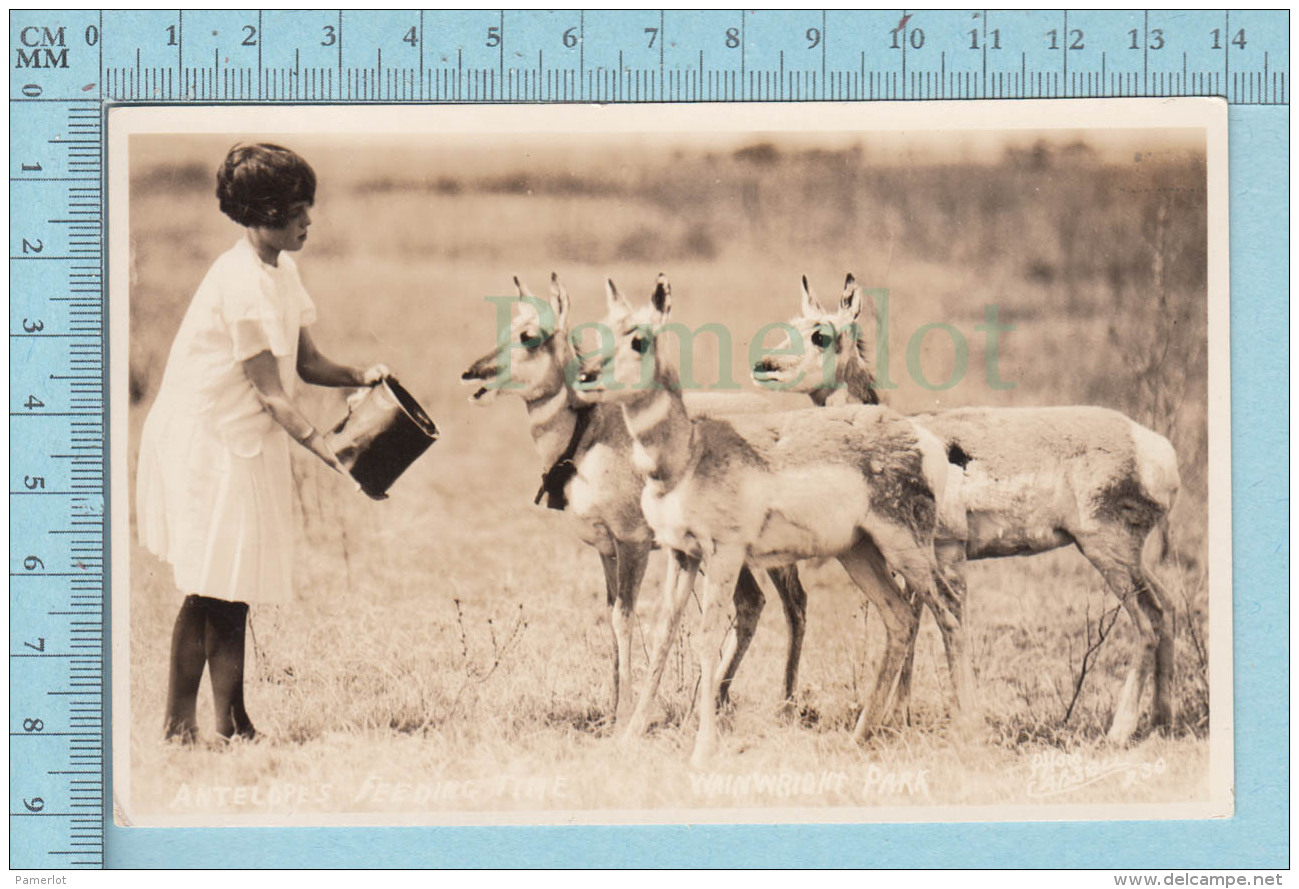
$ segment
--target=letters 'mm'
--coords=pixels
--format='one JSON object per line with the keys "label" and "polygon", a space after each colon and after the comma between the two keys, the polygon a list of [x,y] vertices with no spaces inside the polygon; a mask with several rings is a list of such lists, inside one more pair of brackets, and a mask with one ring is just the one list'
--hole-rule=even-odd
{"label": "letters 'mm'", "polygon": [[[22,45],[16,48],[16,68],[68,68],[68,53],[65,40],[65,27],[59,26],[53,29],[48,27],[28,26],[20,29],[19,38]],[[62,47],[56,51],[53,47]]]}

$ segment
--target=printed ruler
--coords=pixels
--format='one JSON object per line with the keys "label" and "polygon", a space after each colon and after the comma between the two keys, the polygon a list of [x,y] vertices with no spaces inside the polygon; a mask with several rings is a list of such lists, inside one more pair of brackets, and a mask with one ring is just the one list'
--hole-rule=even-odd
{"label": "printed ruler", "polygon": [[85,11],[11,11],[10,118],[10,867],[101,867],[105,860],[108,706],[106,308],[104,289],[104,121],[108,103],[369,102],[645,102],[958,99],[1218,95],[1240,105],[1288,105],[1288,13],[1284,11],[639,11]]}

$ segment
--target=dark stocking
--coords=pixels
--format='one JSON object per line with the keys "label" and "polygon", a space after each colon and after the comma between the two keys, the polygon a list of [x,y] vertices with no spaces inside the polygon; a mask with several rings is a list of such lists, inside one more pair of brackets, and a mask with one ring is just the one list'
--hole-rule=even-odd
{"label": "dark stocking", "polygon": [[167,738],[176,738],[188,742],[195,741],[197,734],[196,711],[196,698],[206,659],[205,645],[206,603],[210,601],[191,594],[184,601],[175,620],[172,638],[164,731]]}
{"label": "dark stocking", "polygon": [[245,709],[243,688],[245,649],[245,631],[248,608],[247,603],[208,598],[205,643],[214,700],[217,734],[227,738],[236,735],[251,739],[256,733]]}

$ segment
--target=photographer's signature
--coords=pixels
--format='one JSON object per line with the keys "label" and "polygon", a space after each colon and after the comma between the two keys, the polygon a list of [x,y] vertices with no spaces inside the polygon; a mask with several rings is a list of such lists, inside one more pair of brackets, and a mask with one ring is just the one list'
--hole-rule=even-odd
{"label": "photographer's signature", "polygon": [[1150,761],[1135,761],[1119,756],[1095,758],[1055,751],[1034,754],[1030,767],[1030,778],[1025,792],[1032,798],[1047,798],[1077,790],[1120,775],[1121,786],[1127,788],[1163,774],[1167,768],[1162,756]]}

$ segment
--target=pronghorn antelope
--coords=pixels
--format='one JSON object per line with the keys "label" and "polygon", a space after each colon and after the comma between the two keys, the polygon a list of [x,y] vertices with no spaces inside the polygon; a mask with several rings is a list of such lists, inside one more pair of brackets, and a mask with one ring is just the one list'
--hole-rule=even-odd
{"label": "pronghorn antelope", "polygon": [[[842,362],[842,378],[836,375],[839,385],[812,388],[806,392],[816,406],[876,405],[880,403],[868,366],[863,362]],[[910,691],[914,666],[914,639],[907,644],[907,652],[897,681],[893,716],[894,722],[906,722],[909,718]],[[805,285],[804,292],[805,314],[813,312],[820,305]],[[918,624],[925,605],[919,598],[912,598],[912,607]],[[954,590],[963,593],[961,576],[947,579]],[[830,336],[824,331],[811,331],[807,335],[818,340],[823,336]],[[836,365],[836,373],[840,372],[840,366]],[[943,515],[940,510],[940,528]]]}
{"label": "pronghorn antelope", "polygon": [[[1096,568],[1132,618],[1141,640],[1118,700],[1109,733],[1111,741],[1127,741],[1138,727],[1141,696],[1154,664],[1153,728],[1172,725],[1173,615],[1158,579],[1143,564],[1142,549],[1153,528],[1165,527],[1180,485],[1174,447],[1163,437],[1112,410],[1087,406],[1040,408],[963,408],[916,416],[912,419],[941,438],[949,461],[960,467],[953,493],[964,508],[943,512],[963,520],[941,524],[936,533],[939,566],[952,588],[963,595],[965,560],[1040,553],[1073,543]],[[802,314],[789,323],[803,340],[802,355],[792,352],[764,357],[753,369],[755,380],[809,393],[818,399],[877,400],[859,325],[864,294],[849,273],[838,308],[825,309],[803,279]],[[833,364],[833,378],[824,370]]]}
{"label": "pronghorn antelope", "polygon": [[[577,389],[595,403],[618,403],[634,443],[631,458],[646,480],[640,506],[659,542],[673,550],[665,591],[664,619],[656,633],[651,665],[631,723],[642,723],[681,611],[700,572],[704,573],[703,626],[696,643],[701,672],[699,707],[700,721],[692,762],[703,763],[716,745],[715,701],[721,678],[716,662],[727,629],[726,600],[742,568],[783,565],[803,558],[835,556],[883,613],[888,637],[875,686],[853,732],[857,740],[880,722],[916,619],[910,605],[890,579],[890,570],[902,575],[909,589],[933,607],[946,641],[958,709],[968,709],[970,676],[958,622],[949,601],[938,591],[932,533],[949,468],[940,441],[905,418],[881,407],[820,409],[692,420],[686,413],[675,366],[654,345],[654,333],[668,321],[671,290],[660,275],[650,304],[635,311],[608,281],[606,327],[613,335],[610,349],[584,359]],[[626,383],[640,378],[647,361],[651,363],[653,386]]]}
{"label": "pronghorn antelope", "polygon": [[[521,397],[526,404],[533,440],[547,467],[536,500],[570,515],[582,540],[599,551],[604,571],[614,639],[614,714],[619,725],[625,727],[631,703],[631,642],[636,600],[654,540],[639,506],[643,482],[631,462],[632,443],[617,407],[578,403],[569,384],[569,369],[574,360],[567,323],[569,297],[556,275],[552,275],[549,308],[551,317],[543,322],[537,307],[543,304],[515,277],[519,303],[507,340],[471,365],[462,375],[463,382],[480,384],[469,400],[482,405],[499,395],[502,381],[510,384],[504,391]],[[719,704],[725,704],[731,682],[756,629],[766,599],[753,575],[745,570],[735,586],[736,627],[728,639]],[[793,565],[772,568],[768,573],[781,599],[790,632],[784,687],[786,701],[792,700],[805,626],[806,596]],[[508,364],[502,357],[509,348]]]}

